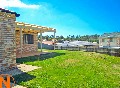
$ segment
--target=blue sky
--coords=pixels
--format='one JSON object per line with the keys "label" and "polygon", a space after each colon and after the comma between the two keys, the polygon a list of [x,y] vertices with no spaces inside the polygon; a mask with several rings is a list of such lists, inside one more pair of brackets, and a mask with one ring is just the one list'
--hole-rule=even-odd
{"label": "blue sky", "polygon": [[[52,27],[57,29],[57,35],[65,35],[63,36],[72,35],[85,35],[98,34],[102,34],[108,32],[115,32],[120,31],[120,0],[0,0],[1,4],[0,5],[1,6],[8,9],[15,11],[21,15],[18,19],[17,17],[17,21],[29,23],[43,26]],[[44,35],[50,34],[54,34],[52,33],[45,33]],[[12,3],[14,4],[11,4]]]}

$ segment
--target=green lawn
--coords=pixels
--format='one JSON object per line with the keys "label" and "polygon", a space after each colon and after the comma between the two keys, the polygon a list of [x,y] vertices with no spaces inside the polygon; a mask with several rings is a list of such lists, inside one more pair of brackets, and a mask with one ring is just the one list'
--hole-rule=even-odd
{"label": "green lawn", "polygon": [[17,59],[18,64],[19,63],[23,63],[36,66],[43,67],[41,68],[36,70],[20,75],[15,76],[15,79],[18,84],[25,86],[29,88],[120,88],[120,58],[118,57],[111,56],[97,53],[91,52],[73,51],[57,50],[52,52],[55,52],[49,55],[39,57],[41,58],[35,57],[30,57],[19,59]]}

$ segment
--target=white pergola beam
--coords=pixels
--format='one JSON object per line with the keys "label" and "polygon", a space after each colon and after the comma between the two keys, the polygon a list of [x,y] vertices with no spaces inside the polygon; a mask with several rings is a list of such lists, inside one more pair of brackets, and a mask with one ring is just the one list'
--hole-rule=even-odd
{"label": "white pergola beam", "polygon": [[43,26],[39,26],[32,24],[25,23],[21,22],[16,22],[16,26],[17,28],[28,29],[32,29],[36,31],[38,30],[38,32],[42,32],[40,31],[45,32],[55,32],[57,31],[52,28],[45,27]]}

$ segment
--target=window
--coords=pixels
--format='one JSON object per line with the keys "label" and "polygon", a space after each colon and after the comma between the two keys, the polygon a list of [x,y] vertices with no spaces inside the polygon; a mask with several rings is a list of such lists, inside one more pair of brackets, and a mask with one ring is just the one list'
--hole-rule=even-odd
{"label": "window", "polygon": [[105,39],[102,39],[102,42],[105,42]]}
{"label": "window", "polygon": [[110,42],[113,42],[113,38],[110,38]]}
{"label": "window", "polygon": [[33,35],[29,34],[24,34],[23,37],[23,43],[26,44],[34,44],[34,40]]}

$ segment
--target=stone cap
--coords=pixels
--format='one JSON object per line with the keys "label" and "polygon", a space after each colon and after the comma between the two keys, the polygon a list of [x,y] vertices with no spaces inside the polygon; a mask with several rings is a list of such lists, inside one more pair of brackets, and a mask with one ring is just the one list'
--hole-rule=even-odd
{"label": "stone cap", "polygon": [[15,14],[16,17],[19,17],[20,15],[21,14],[17,14],[17,13],[6,9],[0,8],[0,12],[4,12],[8,13]]}

